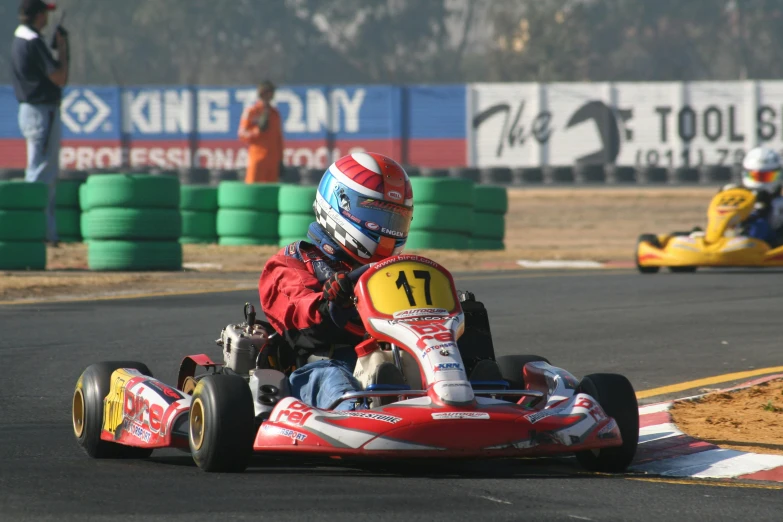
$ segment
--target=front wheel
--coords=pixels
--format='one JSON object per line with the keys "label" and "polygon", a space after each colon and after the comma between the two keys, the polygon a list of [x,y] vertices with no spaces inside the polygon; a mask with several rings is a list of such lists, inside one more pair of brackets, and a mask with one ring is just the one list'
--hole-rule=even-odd
{"label": "front wheel", "polygon": [[587,450],[575,453],[577,460],[583,467],[590,471],[613,473],[622,472],[631,464],[635,455],[639,436],[639,420],[638,405],[635,392],[632,385],[625,376],[614,374],[591,374],[583,378],[577,391],[587,394],[596,399],[606,414],[614,419],[618,425],[622,438],[622,446],[602,448],[595,450]]}
{"label": "front wheel", "polygon": [[198,382],[193,393],[189,419],[189,444],[192,456],[195,462],[202,470],[210,472],[241,472],[245,470],[250,460],[255,434],[255,425],[253,399],[248,383],[239,376],[224,374],[207,375]]}
{"label": "front wheel", "polygon": [[123,368],[134,369],[147,376],[153,375],[144,363],[129,361],[113,361],[93,364],[86,368],[77,382],[72,400],[72,421],[74,433],[77,442],[88,455],[93,458],[145,458],[151,455],[153,449],[127,446],[101,439],[104,417],[104,399],[110,393],[111,377],[114,371]]}
{"label": "front wheel", "polygon": [[653,274],[659,272],[660,268],[659,266],[641,266],[638,253],[639,251],[639,246],[643,243],[647,243],[661,250],[662,247],[657,236],[653,234],[643,234],[638,237],[635,255],[635,261],[638,271],[643,274]]}

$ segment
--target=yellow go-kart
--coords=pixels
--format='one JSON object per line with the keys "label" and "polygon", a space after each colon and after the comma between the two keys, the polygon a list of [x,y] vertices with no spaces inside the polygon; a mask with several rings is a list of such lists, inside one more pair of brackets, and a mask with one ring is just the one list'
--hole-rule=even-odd
{"label": "yellow go-kart", "polygon": [[643,274],[657,273],[661,267],[667,267],[673,272],[693,272],[699,267],[758,267],[783,266],[783,246],[772,248],[764,241],[742,235],[742,225],[754,210],[757,196],[751,191],[744,188],[731,188],[720,192],[713,198],[708,208],[708,222],[705,232],[695,228],[693,232],[677,232],[663,235],[643,234],[638,239],[635,258],[638,270]]}

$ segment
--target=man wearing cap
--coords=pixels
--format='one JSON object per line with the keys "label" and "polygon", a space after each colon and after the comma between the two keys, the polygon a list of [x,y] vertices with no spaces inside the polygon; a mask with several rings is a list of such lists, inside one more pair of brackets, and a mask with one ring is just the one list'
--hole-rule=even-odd
{"label": "man wearing cap", "polygon": [[19,8],[20,24],[14,34],[11,56],[14,91],[20,104],[18,117],[20,128],[27,144],[27,159],[26,182],[43,182],[49,184],[49,202],[47,212],[47,240],[56,247],[58,241],[55,217],[55,196],[59,165],[60,135],[60,105],[62,89],[68,81],[69,59],[67,34],[59,27],[54,36],[59,58],[55,60],[40,32],[48,23],[49,12],[56,8],[53,0],[21,0]]}

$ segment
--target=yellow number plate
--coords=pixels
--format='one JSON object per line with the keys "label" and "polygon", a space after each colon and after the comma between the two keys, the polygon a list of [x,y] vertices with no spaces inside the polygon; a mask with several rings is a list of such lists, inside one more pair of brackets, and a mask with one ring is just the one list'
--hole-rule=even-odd
{"label": "yellow number plate", "polygon": [[404,261],[389,265],[371,276],[367,283],[368,295],[375,309],[384,314],[392,315],[396,312],[412,309],[427,308],[441,308],[451,312],[455,307],[453,292],[449,279],[446,275],[433,267],[426,264],[414,261]]}

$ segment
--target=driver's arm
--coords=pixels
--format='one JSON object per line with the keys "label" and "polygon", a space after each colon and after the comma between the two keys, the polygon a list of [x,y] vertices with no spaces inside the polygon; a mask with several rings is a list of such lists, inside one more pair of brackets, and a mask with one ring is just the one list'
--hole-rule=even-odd
{"label": "driver's arm", "polygon": [[262,308],[269,322],[292,346],[312,350],[328,349],[331,344],[342,341],[346,334],[343,329],[336,324],[330,311],[329,303],[323,298],[323,286],[306,268],[302,262],[294,258],[279,254],[272,257],[265,266],[259,281],[259,295]]}

